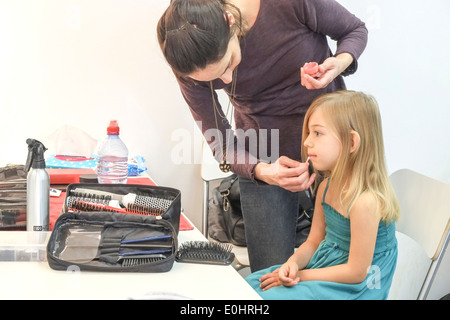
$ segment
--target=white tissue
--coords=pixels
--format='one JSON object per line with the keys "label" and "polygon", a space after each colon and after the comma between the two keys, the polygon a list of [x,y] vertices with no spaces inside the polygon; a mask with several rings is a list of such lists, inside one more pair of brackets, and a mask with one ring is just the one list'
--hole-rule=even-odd
{"label": "white tissue", "polygon": [[49,142],[53,145],[52,149],[56,155],[76,156],[86,157],[90,157],[94,152],[97,145],[97,140],[93,138],[85,132],[73,126],[69,125],[63,125],[52,133],[49,137]]}

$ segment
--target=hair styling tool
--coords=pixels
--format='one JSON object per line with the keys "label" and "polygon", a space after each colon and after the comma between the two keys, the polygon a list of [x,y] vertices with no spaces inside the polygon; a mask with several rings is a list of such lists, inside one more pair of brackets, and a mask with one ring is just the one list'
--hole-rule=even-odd
{"label": "hair styling tool", "polygon": [[175,258],[177,262],[195,263],[204,264],[209,264],[228,265],[232,263],[234,259],[235,255],[232,251],[232,245],[223,243],[216,243],[205,241],[189,241],[181,244]]}
{"label": "hair styling tool", "polygon": [[64,248],[57,258],[76,263],[88,263],[96,259],[110,263],[121,263],[125,266],[129,266],[161,260],[166,257],[163,253],[170,253],[174,250],[171,241],[172,235],[165,235],[128,240],[124,240],[120,237],[106,237],[102,239],[102,231],[95,229],[95,226],[84,226],[81,228],[73,228],[69,229]]}
{"label": "hair styling tool", "polygon": [[148,196],[133,194],[135,193],[129,193],[125,195],[118,194],[97,190],[81,188],[76,188],[72,191],[77,195],[102,196],[111,197],[111,200],[118,200],[120,204],[126,207],[130,204],[136,204],[149,207],[156,208],[160,209],[165,212],[168,209],[172,202],[171,200]]}
{"label": "hair styling tool", "polygon": [[127,208],[119,208],[105,204],[96,202],[76,200],[72,202],[71,206],[68,208],[69,212],[93,211],[100,212],[114,212],[128,214],[150,215],[159,216],[164,212],[158,212],[154,209],[139,205],[135,204],[128,204]]}
{"label": "hair styling tool", "polygon": [[119,202],[116,200],[112,200],[111,196],[99,195],[91,194],[71,193],[72,194],[67,197],[67,203],[68,207],[72,206],[74,202],[78,201],[95,202],[93,203],[103,204],[116,207],[120,207]]}
{"label": "hair styling tool", "polygon": [[151,255],[131,256],[120,256],[117,262],[122,264],[123,267],[130,267],[159,261],[163,260],[167,258],[165,255],[161,254],[155,254]]}
{"label": "hair styling tool", "polygon": [[118,237],[112,238],[105,238],[101,245],[99,260],[109,263],[122,263],[123,266],[128,266],[158,261],[167,257],[163,253],[172,253],[173,249],[172,243],[163,242],[172,239],[172,235],[162,235],[160,236],[148,237],[144,238],[124,240]]}

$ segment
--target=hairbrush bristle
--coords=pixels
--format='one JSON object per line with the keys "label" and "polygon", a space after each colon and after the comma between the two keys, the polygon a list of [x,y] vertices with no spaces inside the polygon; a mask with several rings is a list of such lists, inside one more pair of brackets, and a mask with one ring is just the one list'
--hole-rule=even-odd
{"label": "hairbrush bristle", "polygon": [[112,199],[111,196],[105,195],[99,195],[87,193],[83,193],[71,191],[69,196],[67,198],[67,203],[68,207],[71,207],[74,202],[77,201],[94,202],[104,204],[109,204]]}
{"label": "hairbrush bristle", "polygon": [[187,241],[189,242],[182,243],[179,248],[176,255],[176,261],[181,262],[194,263],[215,264],[228,265],[232,263],[234,259],[235,255],[232,251],[232,244],[219,243],[204,241]]}
{"label": "hairbrush bristle", "polygon": [[147,264],[156,262],[161,261],[165,259],[165,256],[161,255],[159,256],[161,257],[151,257],[153,258],[139,257],[134,256],[132,257],[123,257],[122,260],[122,266],[125,267],[132,267],[144,264]]}
{"label": "hairbrush bristle", "polygon": [[150,208],[145,207],[145,206],[130,204],[125,208],[120,208],[109,206],[105,204],[101,203],[91,202],[77,200],[72,202],[68,210],[72,212],[92,211],[99,212],[112,212],[133,214],[142,215],[160,215],[160,212],[156,212]]}

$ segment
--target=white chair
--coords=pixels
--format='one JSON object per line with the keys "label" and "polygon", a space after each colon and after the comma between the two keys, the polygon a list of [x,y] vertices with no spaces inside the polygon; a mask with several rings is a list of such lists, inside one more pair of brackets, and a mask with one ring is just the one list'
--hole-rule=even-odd
{"label": "white chair", "polygon": [[388,299],[395,300],[426,299],[449,241],[450,217],[450,185],[443,183],[407,169],[402,169],[393,173],[390,178],[400,204],[401,215],[396,225],[398,245],[398,258],[397,265]]}

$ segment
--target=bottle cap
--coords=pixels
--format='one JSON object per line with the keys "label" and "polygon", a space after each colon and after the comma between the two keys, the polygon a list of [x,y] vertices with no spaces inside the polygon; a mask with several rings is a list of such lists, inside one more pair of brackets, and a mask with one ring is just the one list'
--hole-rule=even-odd
{"label": "bottle cap", "polygon": [[107,128],[107,134],[110,135],[119,135],[119,128],[118,124],[116,120],[111,120],[109,126]]}

